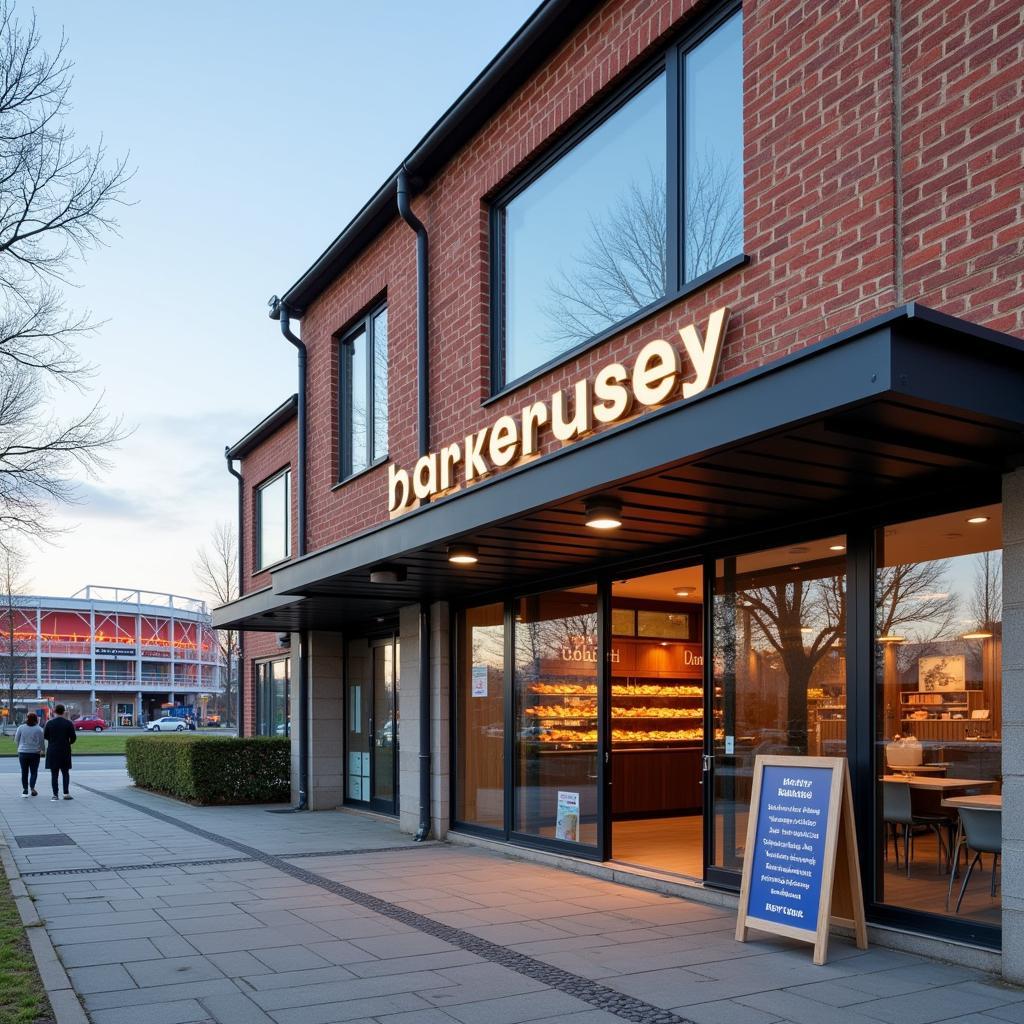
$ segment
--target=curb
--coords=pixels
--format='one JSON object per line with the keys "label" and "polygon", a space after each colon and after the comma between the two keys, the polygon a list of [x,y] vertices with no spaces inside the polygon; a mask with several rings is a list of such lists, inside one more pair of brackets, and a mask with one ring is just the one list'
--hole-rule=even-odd
{"label": "curb", "polygon": [[6,875],[20,915],[36,962],[37,968],[57,1024],[89,1024],[89,1020],[83,1008],[30,897],[4,836],[0,836],[0,862]]}

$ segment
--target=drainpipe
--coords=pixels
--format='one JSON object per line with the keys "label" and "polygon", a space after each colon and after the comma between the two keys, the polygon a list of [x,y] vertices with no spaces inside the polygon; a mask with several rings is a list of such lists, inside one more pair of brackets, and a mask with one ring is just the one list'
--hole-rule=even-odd
{"label": "drainpipe", "polygon": [[[307,351],[305,344],[290,329],[291,316],[296,313],[275,295],[270,301],[270,317],[279,321],[282,334],[297,350],[298,362],[296,488],[297,514],[297,555],[301,558],[306,552],[306,525],[307,515],[306,492],[306,444],[307,426],[306,403]],[[307,659],[308,633],[300,630],[298,663],[299,681],[299,800],[297,810],[308,809],[309,767],[309,687]]]}
{"label": "drainpipe", "polygon": [[[243,556],[244,552],[244,480],[242,474],[234,468],[229,452],[229,446],[224,446],[228,472],[238,481],[238,590],[240,598],[243,592],[244,576]],[[244,631],[240,629],[238,633],[238,673],[236,699],[236,713],[238,736],[244,736]],[[229,682],[230,683],[231,667],[229,662],[228,668]]]}
{"label": "drainpipe", "polygon": [[[419,456],[427,455],[429,451],[429,395],[428,300],[428,235],[425,227],[412,211],[410,203],[408,176],[404,166],[398,171],[396,195],[400,217],[417,233],[417,409]],[[420,719],[419,756],[420,792],[419,805],[419,826],[413,841],[421,842],[429,838],[431,826],[431,728],[430,618],[428,602],[421,602],[419,616],[419,711]]]}
{"label": "drainpipe", "polygon": [[419,761],[420,773],[419,826],[413,841],[421,842],[429,838],[431,827],[431,753],[430,686],[431,682],[430,661],[430,615],[429,604],[425,601],[420,603],[419,618],[419,708],[420,712]]}
{"label": "drainpipe", "polygon": [[407,172],[404,167],[397,174],[397,203],[400,216],[416,233],[417,239],[417,359],[418,396],[417,411],[419,444],[419,455],[423,456],[429,453],[429,405],[428,398],[429,376],[428,325],[428,235],[425,227],[412,211],[410,204]]}

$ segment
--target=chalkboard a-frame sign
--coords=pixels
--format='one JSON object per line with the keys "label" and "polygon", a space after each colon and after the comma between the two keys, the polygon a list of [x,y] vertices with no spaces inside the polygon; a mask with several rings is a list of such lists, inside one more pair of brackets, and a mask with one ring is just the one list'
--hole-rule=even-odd
{"label": "chalkboard a-frame sign", "polygon": [[844,758],[760,755],[755,762],[736,934],[737,941],[746,941],[748,927],[813,943],[813,962],[819,966],[826,961],[830,922],[853,927],[858,949],[868,948],[848,764]]}

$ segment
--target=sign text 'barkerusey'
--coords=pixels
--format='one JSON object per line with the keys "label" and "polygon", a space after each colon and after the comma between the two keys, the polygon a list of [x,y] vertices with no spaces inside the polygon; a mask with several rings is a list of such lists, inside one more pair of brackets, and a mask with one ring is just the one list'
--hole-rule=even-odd
{"label": "sign text 'barkerusey'", "polygon": [[[678,329],[683,352],[662,338],[645,344],[630,367],[616,361],[605,366],[592,377],[578,381],[572,388],[556,391],[548,401],[530,401],[517,415],[503,414],[491,424],[467,436],[462,444],[455,442],[420,458],[410,471],[389,465],[389,515],[405,513],[415,503],[474,483],[521,460],[537,456],[542,449],[545,430],[564,444],[572,443],[604,426],[620,421],[635,412],[657,407],[681,398],[691,398],[705,390],[715,379],[729,315],[727,306],[712,312],[703,341],[695,323]],[[684,368],[683,351],[690,365]]]}

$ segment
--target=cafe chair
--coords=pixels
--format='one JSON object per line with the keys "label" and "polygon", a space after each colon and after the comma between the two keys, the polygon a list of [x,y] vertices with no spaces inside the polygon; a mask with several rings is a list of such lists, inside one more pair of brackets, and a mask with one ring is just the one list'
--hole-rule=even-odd
{"label": "cafe chair", "polygon": [[891,827],[896,857],[896,866],[899,867],[899,849],[897,839],[901,828],[902,833],[904,858],[907,878],[911,876],[911,867],[914,830],[924,828],[935,832],[937,843],[937,869],[940,874],[943,869],[943,861],[948,851],[947,845],[943,838],[942,830],[949,826],[949,819],[940,815],[914,814],[912,806],[910,785],[904,782],[884,781],[882,785],[882,817],[887,827]]}
{"label": "cafe chair", "polygon": [[975,853],[965,873],[956,905],[956,912],[959,913],[962,901],[973,870],[981,860],[982,854],[987,853],[993,854],[990,896],[994,898],[996,894],[996,875],[1001,852],[1001,810],[992,809],[961,808],[959,812],[963,830],[963,836],[960,845]]}

